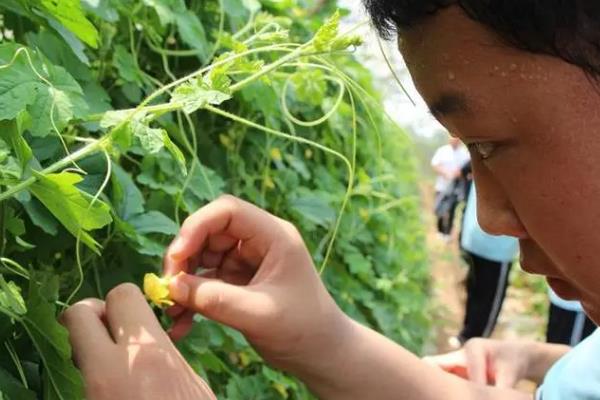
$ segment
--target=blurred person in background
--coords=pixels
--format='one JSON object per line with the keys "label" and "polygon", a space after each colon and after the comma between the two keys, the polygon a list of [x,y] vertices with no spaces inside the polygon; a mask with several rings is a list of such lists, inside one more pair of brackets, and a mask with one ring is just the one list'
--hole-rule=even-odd
{"label": "blurred person in background", "polygon": [[439,233],[445,241],[449,241],[452,231],[456,209],[461,200],[465,200],[460,198],[461,188],[459,184],[461,176],[461,169],[469,162],[470,156],[468,151],[464,145],[455,137],[450,136],[449,140],[447,144],[437,149],[431,161],[431,165],[437,176],[435,184],[435,212],[437,219],[437,228]]}

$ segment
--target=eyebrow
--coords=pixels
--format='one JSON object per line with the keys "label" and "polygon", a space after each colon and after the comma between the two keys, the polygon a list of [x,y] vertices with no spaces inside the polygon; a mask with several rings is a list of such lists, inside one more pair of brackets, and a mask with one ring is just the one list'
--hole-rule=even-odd
{"label": "eyebrow", "polygon": [[449,91],[441,94],[429,107],[432,114],[437,117],[441,117],[459,113],[468,113],[469,111],[468,103],[465,95],[459,92]]}

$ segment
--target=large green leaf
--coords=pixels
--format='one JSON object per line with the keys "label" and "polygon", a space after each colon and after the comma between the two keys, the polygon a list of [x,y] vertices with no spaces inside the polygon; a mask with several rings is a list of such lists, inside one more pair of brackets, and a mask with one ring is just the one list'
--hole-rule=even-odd
{"label": "large green leaf", "polygon": [[61,67],[55,66],[42,60],[38,54],[31,50],[22,50],[16,58],[13,57],[21,47],[14,44],[2,44],[0,48],[0,65],[5,65],[0,70],[0,120],[10,120],[16,118],[22,111],[27,110],[31,117],[31,134],[38,136],[46,136],[56,129],[61,130],[76,116],[82,116],[88,111],[80,85]]}
{"label": "large green leaf", "polygon": [[179,229],[178,225],[171,219],[159,211],[149,211],[149,212],[135,216],[128,221],[131,224],[138,234],[156,233],[160,233],[168,235],[174,235],[178,233]]}
{"label": "large green leaf", "polygon": [[98,45],[98,32],[92,23],[87,19],[81,6],[80,0],[39,0],[43,8],[80,39],[91,47],[96,48]]}
{"label": "large green leaf", "polygon": [[46,175],[36,174],[38,181],[31,186],[30,190],[33,194],[62,224],[73,236],[78,237],[92,250],[99,254],[100,246],[90,235],[89,231],[99,229],[109,224],[112,220],[108,205],[98,200],[92,204],[90,196],[78,189],[75,185],[84,179],[75,173],[63,172],[63,173]]}
{"label": "large green leaf", "polygon": [[176,22],[180,36],[181,36],[182,40],[192,48],[198,50],[199,59],[206,60],[209,54],[210,49],[210,45],[207,39],[205,30],[197,15],[191,11],[187,10],[181,12],[176,15]]}

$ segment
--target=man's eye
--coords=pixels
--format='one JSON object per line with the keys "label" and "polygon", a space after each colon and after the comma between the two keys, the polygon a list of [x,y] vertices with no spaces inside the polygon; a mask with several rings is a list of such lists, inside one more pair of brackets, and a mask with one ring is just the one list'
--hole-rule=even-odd
{"label": "man's eye", "polygon": [[474,143],[469,145],[472,151],[476,152],[482,160],[485,160],[490,158],[496,148],[496,144],[495,144],[491,142],[483,142],[479,143]]}

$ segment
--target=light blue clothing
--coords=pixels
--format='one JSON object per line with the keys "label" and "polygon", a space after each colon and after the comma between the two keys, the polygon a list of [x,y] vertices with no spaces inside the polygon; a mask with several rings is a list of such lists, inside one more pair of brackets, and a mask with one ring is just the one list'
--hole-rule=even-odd
{"label": "light blue clothing", "polygon": [[596,330],[592,335],[582,342],[556,363],[551,369],[546,376],[543,384],[537,392],[536,400],[600,400],[600,330]]}
{"label": "light blue clothing", "polygon": [[558,307],[568,311],[577,312],[584,312],[582,305],[579,301],[571,301],[565,300],[561,298],[549,287],[549,297],[551,302]]}
{"label": "light blue clothing", "polygon": [[517,255],[519,247],[518,240],[512,237],[504,236],[493,236],[484,232],[479,225],[477,219],[477,211],[476,192],[475,185],[473,185],[466,205],[463,226],[461,241],[461,247],[466,250],[480,257],[493,261],[501,263],[512,262]]}

